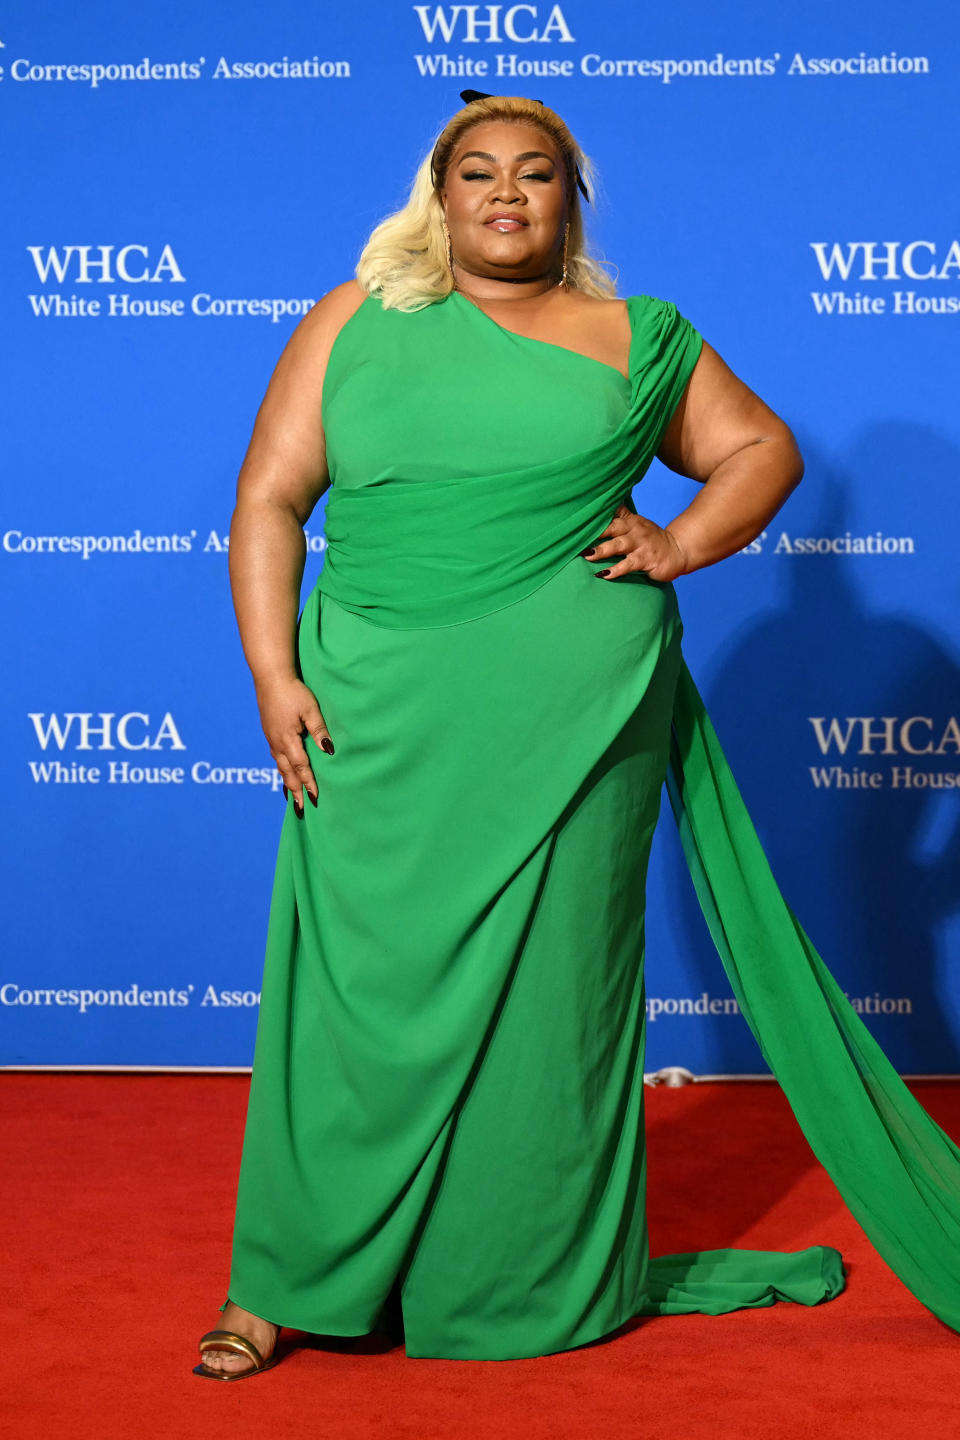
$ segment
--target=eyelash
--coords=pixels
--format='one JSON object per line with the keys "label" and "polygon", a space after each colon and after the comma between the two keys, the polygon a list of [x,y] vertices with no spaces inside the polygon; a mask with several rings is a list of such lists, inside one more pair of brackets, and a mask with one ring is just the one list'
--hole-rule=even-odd
{"label": "eyelash", "polygon": [[[554,178],[552,175],[541,172],[530,172],[519,177],[521,179],[532,179],[546,182],[550,182]],[[488,172],[473,171],[465,173],[460,177],[464,180],[483,179],[492,179]]]}

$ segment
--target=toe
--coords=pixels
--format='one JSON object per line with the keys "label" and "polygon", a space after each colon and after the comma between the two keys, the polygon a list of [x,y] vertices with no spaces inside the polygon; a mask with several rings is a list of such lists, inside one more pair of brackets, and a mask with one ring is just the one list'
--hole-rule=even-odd
{"label": "toe", "polygon": [[223,1358],[221,1364],[222,1369],[230,1373],[236,1373],[254,1368],[251,1360],[247,1357],[228,1352]]}
{"label": "toe", "polygon": [[202,1362],[208,1369],[220,1372],[235,1373],[242,1370],[252,1368],[252,1363],[248,1357],[241,1356],[230,1350],[211,1350],[204,1351],[202,1358]]}

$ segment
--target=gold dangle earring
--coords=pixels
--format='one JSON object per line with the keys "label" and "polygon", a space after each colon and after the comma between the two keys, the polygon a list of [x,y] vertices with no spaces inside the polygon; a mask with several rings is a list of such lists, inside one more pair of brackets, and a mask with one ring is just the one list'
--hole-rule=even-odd
{"label": "gold dangle earring", "polygon": [[455,279],[454,272],[452,244],[445,218],[443,219],[442,225],[446,254],[447,263],[450,273],[452,279]]}
{"label": "gold dangle earring", "polygon": [[565,228],[562,255],[562,275],[560,283],[562,288],[568,289],[568,279],[567,256],[569,232],[569,221]]}

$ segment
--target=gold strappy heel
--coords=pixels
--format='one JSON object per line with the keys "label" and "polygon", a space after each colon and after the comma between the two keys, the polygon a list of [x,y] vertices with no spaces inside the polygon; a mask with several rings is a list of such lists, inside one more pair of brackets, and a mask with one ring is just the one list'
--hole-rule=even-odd
{"label": "gold strappy heel", "polygon": [[279,1357],[275,1351],[265,1362],[262,1358],[256,1346],[248,1339],[236,1333],[223,1330],[213,1330],[203,1335],[199,1342],[199,1350],[202,1358],[206,1351],[215,1349],[231,1351],[244,1356],[252,1361],[252,1365],[246,1369],[238,1371],[227,1371],[208,1367],[202,1362],[193,1368],[193,1373],[202,1377],[230,1381],[237,1380],[261,1373],[278,1363]]}

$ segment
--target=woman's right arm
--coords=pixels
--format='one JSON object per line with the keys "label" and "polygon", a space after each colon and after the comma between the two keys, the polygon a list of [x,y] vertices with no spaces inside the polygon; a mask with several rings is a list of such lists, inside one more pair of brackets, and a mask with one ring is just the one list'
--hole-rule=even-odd
{"label": "woman's right arm", "polygon": [[303,527],[329,483],[321,409],[321,392],[330,350],[339,331],[366,297],[352,280],[333,289],[316,304],[296,328],[278,362],[261,405],[237,484],[237,499],[230,526],[229,569],[233,600],[243,649],[254,680],[262,724],[271,752],[296,805],[302,811],[305,791],[315,805],[318,789],[301,737],[306,730],[332,754],[332,742],[316,698],[297,676],[295,647],[297,618],[306,549]]}

